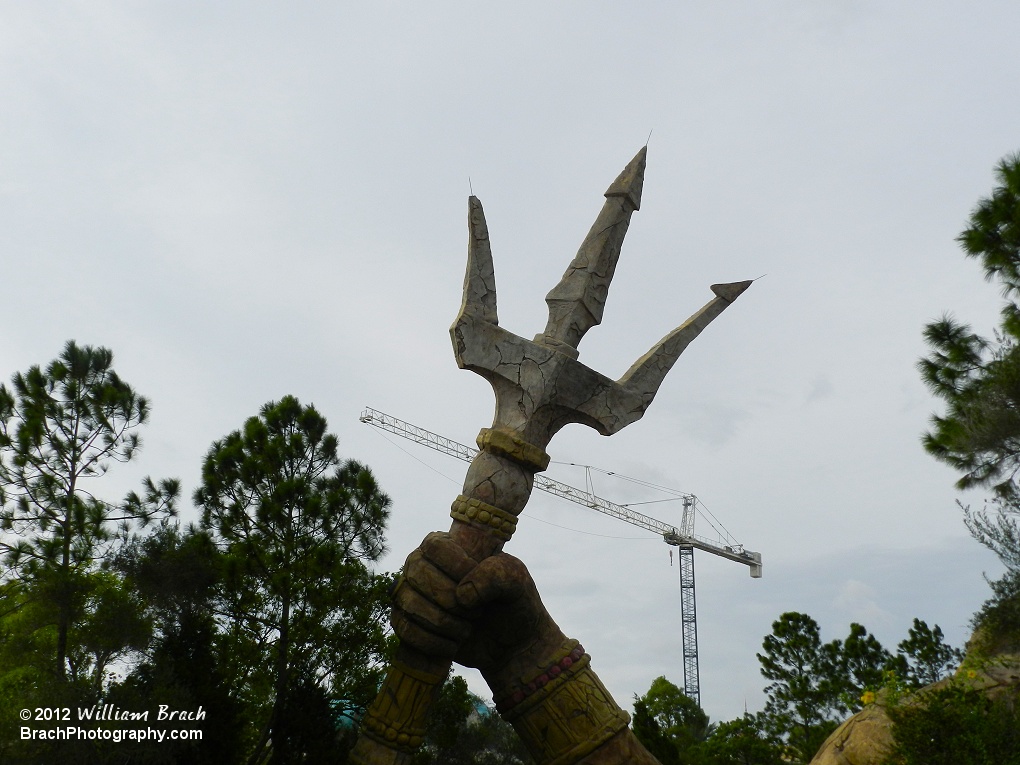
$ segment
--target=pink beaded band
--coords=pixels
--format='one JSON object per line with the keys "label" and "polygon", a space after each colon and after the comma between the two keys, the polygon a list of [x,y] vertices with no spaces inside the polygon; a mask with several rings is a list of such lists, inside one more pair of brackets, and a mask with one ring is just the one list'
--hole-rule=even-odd
{"label": "pink beaded band", "polygon": [[586,657],[584,649],[576,640],[571,640],[565,647],[567,653],[535,676],[510,693],[494,700],[498,710],[502,714],[506,714],[537,692],[542,689],[572,668],[576,668]]}
{"label": "pink beaded band", "polygon": [[534,759],[544,765],[570,765],[581,761],[627,727],[631,718],[618,705],[590,667],[590,658],[577,640],[567,640],[552,658],[559,657],[545,668],[526,675],[496,702],[498,711],[511,724]]}

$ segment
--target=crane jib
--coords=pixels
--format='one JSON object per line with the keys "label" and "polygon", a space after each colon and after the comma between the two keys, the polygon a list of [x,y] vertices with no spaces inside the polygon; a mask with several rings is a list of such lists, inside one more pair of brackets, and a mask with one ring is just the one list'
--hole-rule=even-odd
{"label": "crane jib", "polygon": [[[604,499],[589,492],[537,474],[534,485],[538,489],[661,535],[667,544],[683,548],[695,548],[749,566],[751,576],[759,579],[762,575],[762,563],[760,553],[743,550],[735,546],[717,544],[693,535],[693,513],[697,498],[691,494],[680,495],[684,503],[684,521],[681,529]],[[359,419],[363,422],[467,462],[473,459],[479,450],[447,438],[371,408],[365,408]]]}

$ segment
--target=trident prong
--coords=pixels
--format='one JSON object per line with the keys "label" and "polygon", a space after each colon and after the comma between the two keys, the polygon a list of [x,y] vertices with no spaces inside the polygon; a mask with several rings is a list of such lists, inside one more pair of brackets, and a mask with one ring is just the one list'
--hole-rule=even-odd
{"label": "trident prong", "polygon": [[646,398],[645,406],[650,404],[664,378],[684,350],[703,330],[715,318],[745,290],[749,287],[753,280],[741,282],[711,285],[716,297],[665,337],[636,362],[617,382],[621,386],[640,393]]}
{"label": "trident prong", "polygon": [[[545,297],[549,308],[549,318],[544,334],[535,337],[535,341],[558,349],[576,358],[578,344],[588,330],[601,322],[610,284],[613,277],[632,213],[640,208],[647,147],[643,147],[605,193],[606,200],[600,213],[560,281]],[[564,350],[563,344],[576,351]]]}
{"label": "trident prong", "polygon": [[459,317],[468,314],[494,325],[498,325],[494,269],[485,218],[481,203],[474,195],[469,200],[469,233],[468,262],[464,282],[462,306]]}
{"label": "trident prong", "polygon": [[497,400],[493,427],[507,430],[542,449],[564,424],[579,421],[608,436],[642,417],[666,375],[692,340],[750,285],[751,281],[712,285],[716,297],[644,355],[616,382],[577,361],[577,345],[588,329],[601,322],[605,302],[631,216],[640,206],[647,147],[642,148],[607,191],[604,206],[562,279],[548,294],[549,318],[545,331],[530,341],[497,326],[495,279],[488,231],[480,201],[472,196],[469,201],[469,249],[462,308],[450,331],[458,365],[482,375],[492,383]]}

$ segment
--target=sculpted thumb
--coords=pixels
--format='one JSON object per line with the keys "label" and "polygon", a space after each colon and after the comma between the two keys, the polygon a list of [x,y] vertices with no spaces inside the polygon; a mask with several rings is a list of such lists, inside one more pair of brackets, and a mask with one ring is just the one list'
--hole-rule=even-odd
{"label": "sculpted thumb", "polygon": [[461,606],[472,609],[494,602],[505,602],[515,600],[522,595],[529,577],[526,567],[519,559],[504,553],[500,553],[484,560],[462,579],[456,590],[456,599]]}

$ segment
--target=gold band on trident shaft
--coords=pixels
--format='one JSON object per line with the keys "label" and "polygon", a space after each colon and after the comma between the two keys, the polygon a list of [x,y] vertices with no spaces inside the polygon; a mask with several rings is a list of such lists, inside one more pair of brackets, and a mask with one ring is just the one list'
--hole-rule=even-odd
{"label": "gold band on trident shaft", "polygon": [[476,499],[461,495],[452,503],[451,517],[458,521],[477,525],[502,541],[509,541],[515,531],[518,520],[516,516],[499,508]]}
{"label": "gold band on trident shaft", "polygon": [[543,472],[548,468],[550,461],[550,455],[539,447],[529,443],[515,434],[505,429],[493,428],[482,428],[477,438],[476,442],[481,450],[507,457],[532,472]]}

